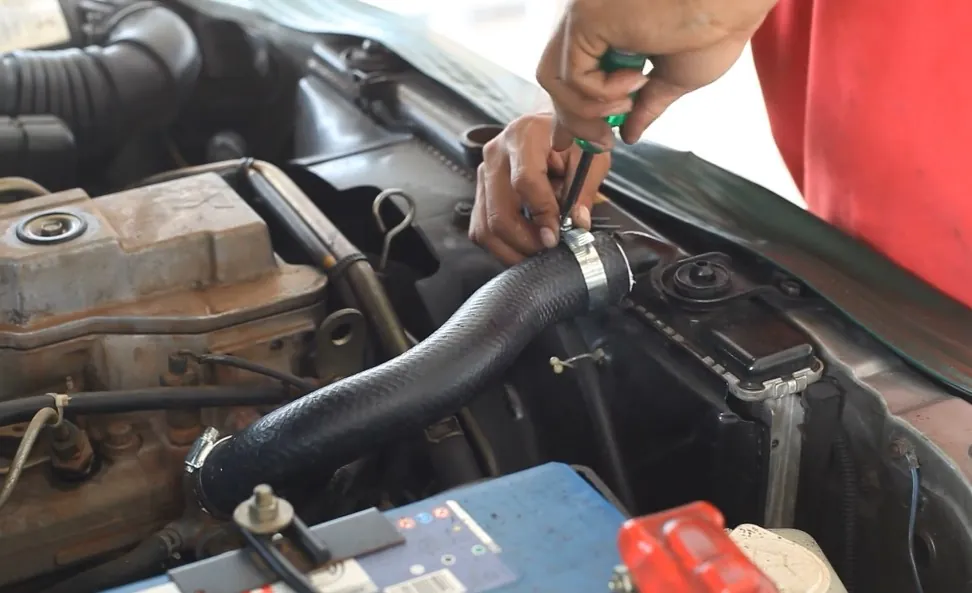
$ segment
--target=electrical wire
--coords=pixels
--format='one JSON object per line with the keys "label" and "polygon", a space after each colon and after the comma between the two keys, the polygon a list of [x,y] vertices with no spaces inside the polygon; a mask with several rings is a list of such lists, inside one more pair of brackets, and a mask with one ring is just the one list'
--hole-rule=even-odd
{"label": "electrical wire", "polygon": [[211,364],[237,368],[275,379],[304,393],[308,393],[319,388],[314,382],[303,379],[292,374],[267,367],[242,358],[229,355],[217,354],[197,354],[186,351],[180,351],[179,354],[192,358],[201,364]]}
{"label": "electrical wire", "polygon": [[914,543],[920,487],[920,481],[919,468],[916,459],[909,459],[911,479],[912,482],[908,524],[908,547],[909,561],[913,576],[917,593],[924,593],[916,560],[915,547]]}
{"label": "electrical wire", "polygon": [[60,420],[60,413],[55,409],[48,406],[37,411],[28,425],[12,461],[0,492],[0,509],[8,501],[18,481],[33,447],[42,429],[49,423],[53,424]]}

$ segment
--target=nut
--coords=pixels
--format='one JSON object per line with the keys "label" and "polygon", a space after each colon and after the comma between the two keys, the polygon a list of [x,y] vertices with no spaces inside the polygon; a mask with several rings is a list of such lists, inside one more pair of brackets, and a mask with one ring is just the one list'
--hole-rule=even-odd
{"label": "nut", "polygon": [[51,465],[57,475],[64,479],[73,480],[89,475],[93,467],[95,457],[90,441],[85,433],[72,423],[66,421],[54,429],[54,437],[51,442]]}
{"label": "nut", "polygon": [[103,446],[106,454],[112,457],[116,457],[131,454],[137,451],[140,445],[140,438],[134,429],[131,423],[124,421],[113,421],[108,425]]}
{"label": "nut", "polygon": [[242,528],[256,534],[268,535],[279,532],[291,524],[294,518],[294,511],[292,505],[287,501],[276,496],[269,485],[262,484],[255,487],[251,498],[237,506],[233,514],[234,522]]}

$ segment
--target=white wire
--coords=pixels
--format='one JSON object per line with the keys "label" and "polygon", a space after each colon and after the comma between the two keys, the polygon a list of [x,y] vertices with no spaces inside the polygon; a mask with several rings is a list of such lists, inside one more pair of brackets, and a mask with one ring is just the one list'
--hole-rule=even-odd
{"label": "white wire", "polygon": [[48,423],[53,424],[59,422],[61,415],[57,409],[46,407],[39,410],[32,418],[24,434],[12,461],[0,492],[0,510],[8,500],[26,464],[29,455],[41,431]]}

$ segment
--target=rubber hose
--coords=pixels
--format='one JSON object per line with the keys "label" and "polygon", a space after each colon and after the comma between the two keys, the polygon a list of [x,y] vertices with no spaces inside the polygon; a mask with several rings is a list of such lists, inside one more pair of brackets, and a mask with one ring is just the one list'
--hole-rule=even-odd
{"label": "rubber hose", "polygon": [[140,130],[163,127],[174,119],[180,106],[192,91],[201,69],[201,52],[191,28],[173,10],[157,5],[147,4],[139,10],[132,10],[117,20],[106,34],[104,46],[55,50],[19,51],[0,56],[0,114],[14,116],[29,114],[51,114],[60,117],[73,132],[82,155],[99,154]]}
{"label": "rubber hose", "polygon": [[844,434],[839,434],[834,442],[834,450],[841,481],[841,516],[843,532],[843,553],[840,576],[845,587],[849,593],[854,593],[854,577],[856,538],[857,492],[857,471],[849,449],[847,438]]}
{"label": "rubber hose", "polygon": [[173,550],[171,535],[163,530],[154,534],[140,543],[130,551],[115,559],[73,576],[47,589],[42,593],[98,593],[114,587],[127,584],[160,574],[165,570],[165,565]]}
{"label": "rubber hose", "polygon": [[[454,414],[492,381],[498,380],[525,347],[544,327],[588,311],[589,301],[587,286],[576,258],[564,245],[527,259],[497,276],[473,294],[459,310],[428,338],[405,353],[378,366],[329,385],[268,414],[243,431],[218,443],[209,453],[200,471],[194,472],[199,503],[216,516],[226,516],[261,483],[267,483],[281,493],[298,484],[309,473],[329,472],[376,448],[416,432],[446,416]],[[606,271],[609,303],[615,303],[630,290],[630,277],[625,257],[612,236],[596,233],[594,245]]]}
{"label": "rubber hose", "polygon": [[[170,409],[191,409],[195,408],[258,405],[277,405],[289,401],[291,397],[288,390],[277,385],[247,387],[169,387],[70,394],[70,400],[64,411],[69,415],[92,414],[103,414]],[[50,395],[39,395],[0,402],[0,427],[29,420],[39,409],[53,406],[54,402]]]}

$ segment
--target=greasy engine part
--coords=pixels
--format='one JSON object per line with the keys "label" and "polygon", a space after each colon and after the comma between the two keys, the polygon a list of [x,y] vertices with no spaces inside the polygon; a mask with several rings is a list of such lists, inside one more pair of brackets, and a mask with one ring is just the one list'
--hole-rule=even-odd
{"label": "greasy engine part", "polygon": [[364,254],[319,210],[305,193],[278,167],[268,162],[252,159],[239,159],[191,167],[159,174],[145,181],[152,183],[206,173],[218,173],[222,175],[242,174],[249,183],[260,205],[269,209],[307,253],[326,270],[333,274],[346,276],[347,282],[338,282],[338,290],[345,289],[341,295],[348,304],[357,303],[373,327],[388,357],[400,355],[409,348],[409,341],[384,288]]}
{"label": "greasy engine part", "polygon": [[537,334],[552,323],[619,300],[630,290],[632,279],[627,258],[611,236],[584,234],[591,242],[579,247],[559,247],[531,258],[499,275],[477,291],[438,331],[406,353],[383,364],[327,386],[273,412],[239,434],[212,445],[200,460],[187,459],[201,504],[213,514],[226,515],[259,483],[267,483],[282,492],[321,468],[334,469],[362,454],[456,412],[490,382],[498,378]]}
{"label": "greasy engine part", "polygon": [[160,128],[172,120],[193,89],[201,68],[201,53],[192,29],[173,11],[153,2],[139,2],[122,9],[103,23],[102,45],[58,50],[16,51],[0,56],[0,115],[50,114],[62,118],[73,131],[80,150],[86,154],[96,154],[130,137],[132,133],[150,126]]}
{"label": "greasy engine part", "polygon": [[[136,390],[163,385],[188,387],[202,383],[226,385],[277,382],[240,369],[209,365],[172,366],[170,356],[178,352],[231,354],[279,371],[294,372],[310,357],[315,331],[325,316],[326,276],[312,267],[286,264],[274,255],[266,223],[217,175],[203,175],[92,199],[74,190],[0,206],[0,401],[51,392]],[[7,505],[0,512],[0,586],[62,568],[135,543],[177,516],[184,503],[179,489],[181,462],[205,419],[232,433],[255,420],[263,409],[250,406],[214,412],[181,409],[119,417],[80,416],[76,423],[88,433],[99,463],[91,478],[67,489],[61,479],[51,481],[44,459],[50,449],[43,438]],[[19,439],[18,425],[0,429],[0,444]]]}

